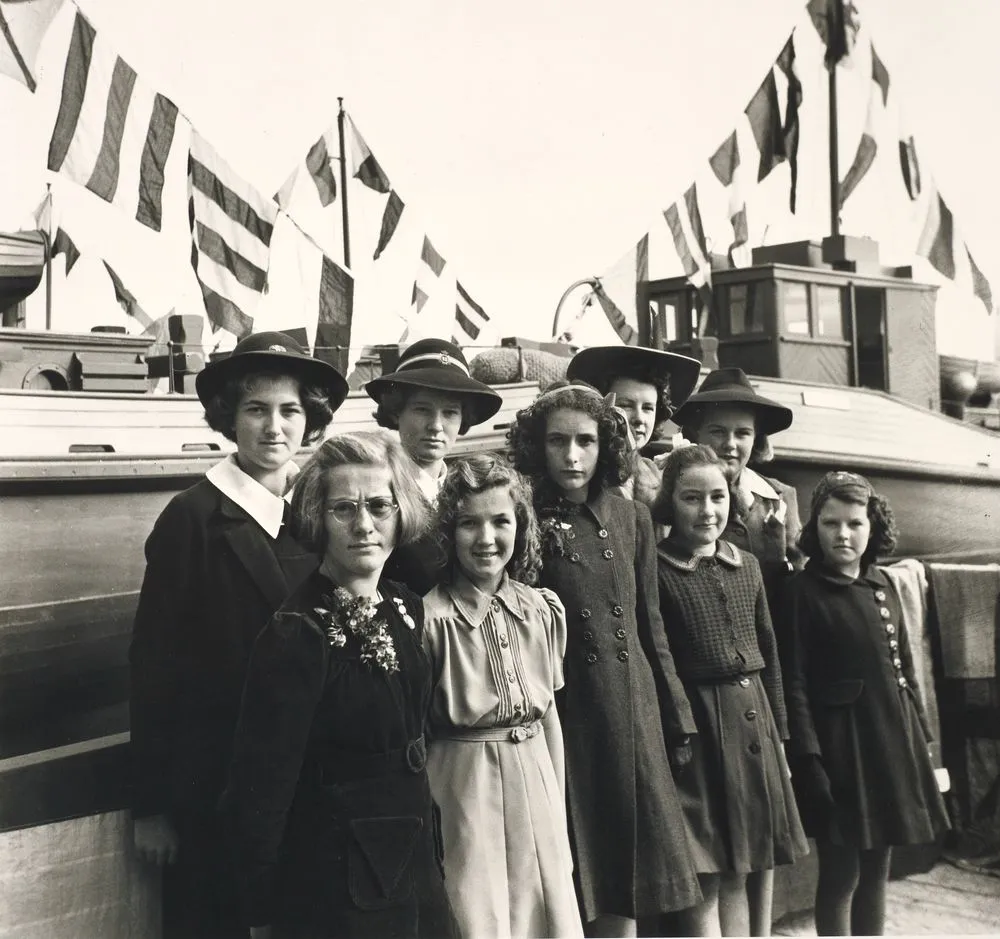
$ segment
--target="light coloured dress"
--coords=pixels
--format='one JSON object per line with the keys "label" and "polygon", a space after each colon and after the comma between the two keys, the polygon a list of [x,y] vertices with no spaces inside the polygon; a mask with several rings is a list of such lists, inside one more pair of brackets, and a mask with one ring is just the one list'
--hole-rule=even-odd
{"label": "light coloured dress", "polygon": [[427,772],[433,797],[441,812],[447,891],[463,936],[484,939],[492,937],[582,937],[582,929],[572,877],[572,862],[566,822],[561,732],[554,704],[554,691],[563,685],[562,661],[566,644],[566,620],[562,605],[553,591],[532,589],[505,576],[496,594],[488,597],[459,573],[453,583],[439,585],[424,598],[425,616],[424,646],[430,656],[433,680]]}

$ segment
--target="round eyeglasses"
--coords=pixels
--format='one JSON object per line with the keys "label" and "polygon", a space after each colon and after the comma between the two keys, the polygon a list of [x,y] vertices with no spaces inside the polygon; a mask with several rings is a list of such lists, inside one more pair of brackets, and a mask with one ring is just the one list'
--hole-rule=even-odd
{"label": "round eyeglasses", "polygon": [[398,510],[398,504],[392,497],[374,497],[369,499],[355,500],[345,499],[337,500],[327,505],[325,511],[341,524],[350,524],[356,519],[363,506],[372,518],[378,521],[386,520]]}

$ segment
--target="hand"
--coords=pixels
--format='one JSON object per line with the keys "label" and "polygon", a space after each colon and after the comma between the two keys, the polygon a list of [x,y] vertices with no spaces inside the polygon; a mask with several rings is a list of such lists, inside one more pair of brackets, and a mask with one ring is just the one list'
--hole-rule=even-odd
{"label": "hand", "polygon": [[672,769],[676,771],[681,769],[691,762],[693,754],[692,747],[689,740],[686,739],[682,742],[676,743],[671,745],[668,750],[668,758]]}
{"label": "hand", "polygon": [[134,820],[134,843],[137,853],[142,860],[159,865],[171,864],[176,860],[179,849],[179,839],[173,826],[165,816],[157,815]]}

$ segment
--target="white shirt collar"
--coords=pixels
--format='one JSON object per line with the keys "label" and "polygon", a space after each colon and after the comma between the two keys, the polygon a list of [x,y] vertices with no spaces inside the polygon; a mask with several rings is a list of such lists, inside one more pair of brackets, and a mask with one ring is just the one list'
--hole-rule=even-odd
{"label": "white shirt collar", "polygon": [[411,461],[419,487],[427,500],[433,505],[437,500],[441,488],[447,475],[447,464],[443,465],[437,477],[432,476],[426,469],[415,462]]}
{"label": "white shirt collar", "polygon": [[755,496],[779,501],[780,496],[766,479],[748,467],[744,467],[737,486],[747,498],[747,505],[752,504]]}
{"label": "white shirt collar", "polygon": [[[285,503],[291,501],[291,487],[283,499],[274,495],[240,468],[235,454],[231,454],[208,470],[206,477],[217,489],[233,501],[257,522],[272,539],[277,538],[282,524]],[[298,467],[294,464],[289,464],[289,483],[298,475]]]}

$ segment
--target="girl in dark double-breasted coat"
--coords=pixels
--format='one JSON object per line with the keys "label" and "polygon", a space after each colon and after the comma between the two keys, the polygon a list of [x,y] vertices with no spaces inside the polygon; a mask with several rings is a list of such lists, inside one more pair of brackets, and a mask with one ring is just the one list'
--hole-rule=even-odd
{"label": "girl in dark double-breasted coat", "polygon": [[899,598],[888,577],[874,564],[877,554],[891,552],[896,536],[891,510],[866,479],[850,472],[828,473],[817,486],[801,543],[810,559],[804,571],[789,580],[786,597],[788,636],[782,648],[790,732],[790,759],[797,796],[808,833],[816,837],[820,870],[816,902],[816,923],[820,935],[876,935],[882,932],[891,846],[932,842],[949,827],[928,751],[929,731],[921,704]]}
{"label": "girl in dark double-breasted coat", "polygon": [[541,584],[554,590],[565,605],[568,626],[564,689],[556,696],[565,739],[568,816],[579,898],[591,935],[635,935],[636,919],[688,906],[701,899],[669,761],[689,757],[688,736],[695,731],[688,702],[676,675],[658,607],[652,521],[647,507],[606,491],[626,478],[630,469],[625,430],[611,403],[589,385],[558,383],[519,414],[510,435],[512,462],[534,481],[543,542]]}
{"label": "girl in dark double-breasted coat", "polygon": [[215,361],[198,375],[197,388],[209,425],[236,444],[236,452],[209,470],[205,479],[173,498],[159,517],[145,545],[147,565],[137,610],[130,652],[134,840],[139,857],[163,865],[163,936],[187,939],[245,937],[231,872],[223,848],[216,806],[223,789],[249,653],[257,634],[280,604],[319,564],[318,556],[298,542],[284,522],[285,498],[298,470],[291,460],[302,444],[320,437],[348,391],[346,381],[332,366],[310,357],[283,333],[256,333],[239,343],[228,358]]}

